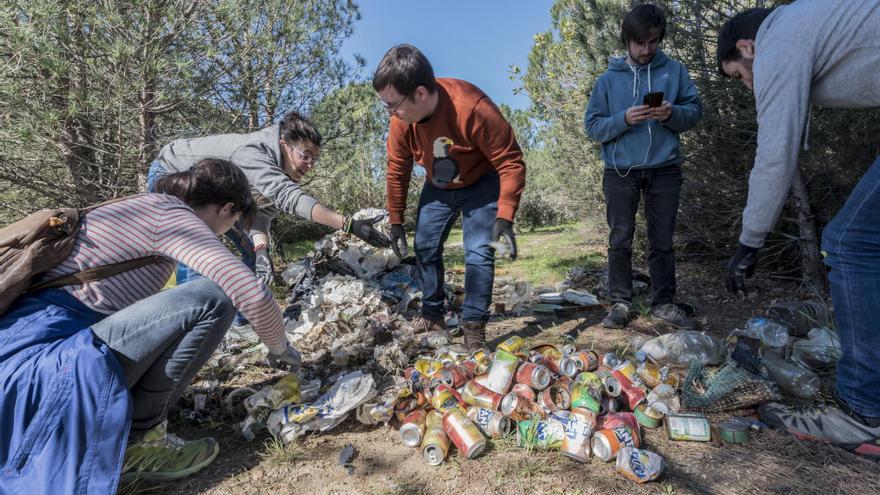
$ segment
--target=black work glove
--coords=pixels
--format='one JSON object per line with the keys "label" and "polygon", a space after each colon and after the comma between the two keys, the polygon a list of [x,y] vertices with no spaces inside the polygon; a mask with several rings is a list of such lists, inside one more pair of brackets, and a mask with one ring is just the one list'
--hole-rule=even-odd
{"label": "black work glove", "polygon": [[496,244],[503,235],[510,247],[510,259],[515,260],[517,256],[517,249],[514,232],[513,231],[513,223],[505,219],[497,218],[492,231],[492,242]]}
{"label": "black work glove", "polygon": [[295,371],[299,369],[301,365],[301,354],[288,343],[285,349],[278,354],[274,353],[270,350],[267,354],[267,360],[269,365],[274,368],[279,368],[284,365],[288,365],[291,371]]}
{"label": "black work glove", "polygon": [[745,297],[747,294],[747,289],[745,285],[744,278],[751,278],[754,274],[757,258],[758,248],[749,247],[740,243],[738,248],[729,261],[728,266],[726,282],[727,290],[733,294],[737,294],[741,291]]}
{"label": "black work glove", "polygon": [[374,247],[385,248],[389,247],[391,243],[388,237],[375,228],[374,224],[382,220],[385,215],[381,215],[371,218],[358,220],[347,218],[344,223],[344,231],[352,234],[358,237]]}
{"label": "black work glove", "polygon": [[255,252],[255,273],[258,279],[264,284],[268,286],[272,282],[274,273],[273,263],[272,263],[268,248],[264,247]]}
{"label": "black work glove", "polygon": [[399,258],[405,257],[408,253],[408,246],[405,231],[402,224],[391,224],[391,248],[396,256]]}

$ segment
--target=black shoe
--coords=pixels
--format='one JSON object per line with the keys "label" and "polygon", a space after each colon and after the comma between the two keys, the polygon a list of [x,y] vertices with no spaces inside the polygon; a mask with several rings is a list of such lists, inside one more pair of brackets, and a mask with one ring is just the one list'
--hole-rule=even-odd
{"label": "black shoe", "polygon": [[483,322],[464,322],[463,330],[464,344],[465,347],[468,352],[472,353],[484,348],[486,341],[486,324]]}
{"label": "black shoe", "polygon": [[624,328],[632,318],[631,305],[624,303],[615,303],[609,313],[602,321],[602,326],[606,328],[611,328],[615,329]]}
{"label": "black shoe", "polygon": [[871,427],[839,408],[831,406],[803,407],[791,407],[776,403],[764,403],[759,408],[759,415],[764,422],[773,427],[785,430],[799,439],[830,443],[850,450],[858,454],[880,459],[880,427]]}
{"label": "black shoe", "polygon": [[669,323],[675,327],[682,330],[695,330],[699,328],[699,324],[688,318],[684,310],[676,304],[670,303],[655,305],[651,311],[652,316],[663,320]]}

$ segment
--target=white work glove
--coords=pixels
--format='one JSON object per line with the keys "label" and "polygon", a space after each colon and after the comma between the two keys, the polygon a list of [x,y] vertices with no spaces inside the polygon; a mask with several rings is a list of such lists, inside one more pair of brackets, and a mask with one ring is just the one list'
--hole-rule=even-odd
{"label": "white work glove", "polygon": [[296,350],[287,342],[282,349],[275,349],[276,353],[271,348],[267,355],[268,364],[272,367],[280,369],[282,362],[290,367],[291,371],[295,371],[299,369],[301,365],[301,354]]}

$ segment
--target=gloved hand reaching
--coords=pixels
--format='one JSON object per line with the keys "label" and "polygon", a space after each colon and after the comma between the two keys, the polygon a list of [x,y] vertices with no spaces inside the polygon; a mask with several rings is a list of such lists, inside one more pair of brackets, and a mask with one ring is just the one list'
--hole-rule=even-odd
{"label": "gloved hand reaching", "polygon": [[503,236],[506,240],[510,247],[510,253],[509,255],[511,260],[515,260],[517,256],[517,249],[513,227],[513,223],[505,219],[497,218],[492,230],[492,243],[498,243],[500,238]]}
{"label": "gloved hand reaching", "polygon": [[262,247],[255,251],[255,272],[258,279],[264,284],[268,286],[273,281],[274,270],[270,255],[267,247]]}
{"label": "gloved hand reaching", "polygon": [[271,349],[267,355],[267,360],[269,365],[274,368],[279,368],[283,363],[289,366],[291,371],[295,371],[299,369],[301,365],[301,354],[288,343],[286,343],[286,347],[281,351],[277,353],[273,352]]}
{"label": "gloved hand reaching", "polygon": [[408,253],[408,246],[405,232],[403,225],[395,224],[391,224],[391,247],[395,255],[399,258],[405,257]]}
{"label": "gloved hand reaching", "polygon": [[358,237],[374,247],[385,248],[389,247],[391,243],[388,237],[375,228],[374,224],[384,219],[383,214],[372,218],[357,220],[347,217],[344,222],[343,226],[343,230]]}
{"label": "gloved hand reaching", "polygon": [[747,295],[747,289],[744,282],[744,278],[751,278],[754,274],[757,258],[758,248],[756,248],[740,244],[737,250],[728,262],[726,284],[728,291],[734,294],[738,294],[741,290],[744,296]]}

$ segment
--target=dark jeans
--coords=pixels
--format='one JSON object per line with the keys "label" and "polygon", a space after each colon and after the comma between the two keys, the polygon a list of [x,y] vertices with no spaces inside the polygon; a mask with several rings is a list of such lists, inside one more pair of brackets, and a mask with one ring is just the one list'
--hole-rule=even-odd
{"label": "dark jeans", "polygon": [[423,297],[421,315],[433,320],[442,320],[445,315],[445,306],[443,246],[458,215],[462,215],[465,261],[465,297],[462,310],[462,320],[466,322],[486,322],[489,317],[488,308],[491,300],[494,277],[494,254],[489,245],[497,211],[497,201],[500,188],[498,175],[493,171],[469,187],[453,190],[439,189],[426,182],[419,200],[414,246]]}
{"label": "dark jeans", "polygon": [[837,364],[837,392],[850,408],[860,415],[875,418],[880,417],[880,367],[880,304],[880,159],[878,159],[860,180],[843,207],[823,231],[822,248],[826,253],[825,264],[831,268],[829,278],[835,317],[843,353]]}
{"label": "dark jeans", "polygon": [[644,196],[644,212],[647,223],[648,259],[652,288],[652,306],[673,302],[676,290],[673,238],[682,180],[681,168],[678,164],[661,168],[632,170],[624,178],[614,170],[605,170],[603,182],[607,221],[610,229],[608,253],[609,287],[609,297],[612,303],[624,302],[631,303],[633,294],[632,283],[632,244],[635,227],[635,220],[640,198]]}

